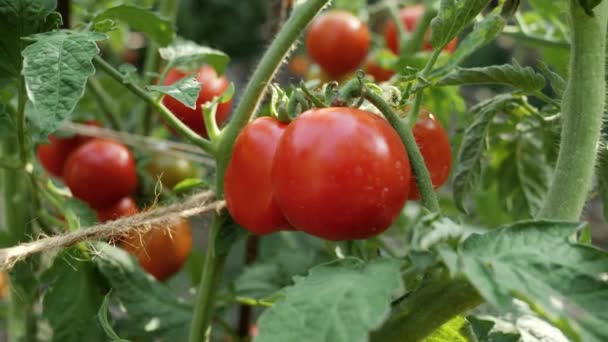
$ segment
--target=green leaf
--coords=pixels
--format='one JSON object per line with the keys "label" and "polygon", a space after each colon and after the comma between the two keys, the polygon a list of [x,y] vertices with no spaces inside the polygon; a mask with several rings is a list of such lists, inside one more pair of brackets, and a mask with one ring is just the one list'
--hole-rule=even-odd
{"label": "green leaf", "polygon": [[602,151],[599,155],[598,162],[598,168],[596,173],[598,180],[599,189],[599,193],[602,203],[604,220],[608,223],[608,147],[605,141],[602,146]]}
{"label": "green leaf", "polygon": [[463,30],[490,2],[490,0],[441,0],[439,12],[437,16],[431,21],[432,32],[430,42],[434,49],[440,50]]}
{"label": "green leaf", "polygon": [[144,32],[150,38],[162,46],[166,46],[172,42],[175,36],[175,32],[171,21],[147,9],[128,5],[122,5],[110,8],[101,13],[94,18],[93,23],[97,24],[109,19],[122,21],[129,25],[132,30]]}
{"label": "green leaf", "polygon": [[109,293],[105,296],[101,306],[98,311],[97,316],[97,321],[101,326],[105,333],[107,337],[111,339],[112,342],[128,342],[130,341],[120,338],[114,330],[111,325],[108,318],[109,301],[111,292],[107,292]]}
{"label": "green leaf", "polygon": [[23,50],[23,68],[22,73],[25,79],[27,94],[35,109],[35,113],[30,113],[30,119],[41,129],[42,133],[47,135],[53,132],[65,118],[69,118],[79,100],[83,95],[88,77],[94,74],[95,70],[92,63],[92,58],[100,52],[95,41],[106,39],[104,34],[92,32],[70,33],[63,31],[48,33],[38,34],[31,37],[37,41]]}
{"label": "green leaf", "polygon": [[15,134],[15,124],[14,119],[4,104],[0,103],[0,136],[7,137],[11,136]]}
{"label": "green leaf", "polygon": [[44,277],[46,282],[50,285],[43,298],[43,308],[42,315],[48,320],[53,332],[52,341],[74,342],[83,341],[105,341],[103,333],[96,325],[96,312],[103,299],[103,291],[100,280],[93,264],[77,249],[72,249],[60,253],[55,259],[52,266],[46,272]]}
{"label": "green leaf", "polygon": [[98,268],[108,281],[113,289],[113,293],[124,307],[132,329],[137,330],[142,334],[170,341],[184,340],[184,332],[188,331],[192,312],[191,306],[175,296],[174,292],[164,285],[156,281],[139,267],[136,260],[123,250],[103,243],[98,243],[94,245],[97,252],[93,259]]}
{"label": "green leaf", "polygon": [[472,333],[470,325],[466,319],[461,316],[457,316],[452,319],[444,324],[430,335],[422,340],[422,342],[464,342],[475,341],[472,337]]}
{"label": "green leaf", "polygon": [[483,317],[473,316],[467,316],[467,321],[469,322],[472,329],[478,342],[517,342],[521,341],[521,334],[514,332],[510,332],[492,331],[496,324],[494,320],[488,319]]}
{"label": "green leaf", "polygon": [[513,296],[530,304],[534,311],[552,323],[572,339],[578,341],[608,341],[608,313],[605,309],[608,305],[608,286],[607,279],[608,253],[587,245],[579,244],[568,238],[584,225],[577,223],[538,221],[526,221],[503,227],[481,235],[473,234],[458,248],[458,263],[448,262],[452,274],[464,275],[486,300],[495,307],[504,310],[511,310],[513,306]]}
{"label": "green leaf", "polygon": [[459,68],[442,78],[437,83],[438,86],[450,86],[468,84],[497,84],[506,85],[527,92],[532,92],[540,90],[545,87],[545,80],[543,76],[537,73],[530,67],[523,67],[519,65],[506,64],[506,65],[482,67],[478,68]]}
{"label": "green leaf", "polygon": [[21,38],[53,28],[51,24],[55,23],[56,15],[51,16],[52,12],[56,6],[56,0],[0,0],[0,42],[0,79],[6,76],[13,78],[18,77],[22,67],[22,63],[21,52],[27,44]]}
{"label": "green leaf", "polygon": [[600,4],[602,0],[578,0],[579,4],[582,6],[585,11],[587,15],[593,17],[594,15],[593,10],[596,6]]}
{"label": "green leaf", "polygon": [[503,94],[479,104],[471,110],[475,117],[473,123],[466,129],[457,158],[457,166],[454,173],[453,184],[454,189],[453,194],[454,200],[457,206],[460,210],[465,211],[464,200],[466,195],[470,193],[476,186],[483,169],[484,155],[487,147],[486,140],[488,129],[492,120],[497,112],[505,109],[510,102],[514,101],[514,97],[508,94]]}
{"label": "green leaf", "polygon": [[173,66],[182,68],[186,70],[193,70],[197,68],[202,64],[210,64],[219,74],[223,73],[225,68],[229,61],[229,57],[223,52],[199,45],[191,41],[185,40],[180,40],[167,47],[159,49],[159,52],[162,58],[167,61]]}
{"label": "green leaf", "polygon": [[284,341],[328,341],[337,342],[344,341],[351,342],[367,340],[369,331],[380,325],[389,310],[393,292],[400,287],[399,264],[395,259],[377,259],[368,263],[349,257],[312,268],[307,277],[295,277],[295,285],[284,289],[285,297],[263,313],[258,322],[260,333],[256,340],[257,342]]}
{"label": "green leaf", "polygon": [[[159,92],[170,96],[176,99],[188,107],[194,109],[196,108],[196,102],[198,98],[202,86],[204,87],[206,85],[202,85],[194,78],[190,78],[186,77],[170,85],[155,85],[147,86],[148,90]],[[200,115],[202,116],[202,112]]]}
{"label": "green leaf", "polygon": [[333,0],[332,8],[338,10],[342,10],[351,12],[357,15],[363,10],[366,8],[367,2],[366,0],[335,0],[334,2]]}
{"label": "green leaf", "polygon": [[554,17],[558,17],[564,13],[568,10],[569,2],[560,0],[559,1],[553,0],[529,0],[529,2],[535,10],[534,12],[544,17],[549,18]]}
{"label": "green leaf", "polygon": [[210,188],[210,184],[205,181],[201,179],[195,178],[188,178],[181,181],[177,184],[176,184],[172,190],[173,192],[177,194],[187,192],[194,189],[206,188]]}
{"label": "green leaf", "polygon": [[566,87],[566,80],[560,75],[550,70],[549,66],[545,63],[541,61],[538,65],[539,69],[543,74],[549,81],[552,88],[556,92],[557,97],[562,98],[564,91]]}
{"label": "green leaf", "polygon": [[98,222],[96,214],[94,210],[86,203],[82,201],[75,198],[69,198],[65,200],[66,218],[67,222],[71,229],[79,229],[77,228],[92,226]]}

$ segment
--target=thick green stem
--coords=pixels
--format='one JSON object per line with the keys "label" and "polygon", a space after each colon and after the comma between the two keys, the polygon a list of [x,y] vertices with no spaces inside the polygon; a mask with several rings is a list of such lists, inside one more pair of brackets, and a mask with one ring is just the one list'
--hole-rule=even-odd
{"label": "thick green stem", "polygon": [[438,201],[433,188],[432,182],[424,161],[411,130],[407,123],[397,115],[381,96],[371,91],[365,91],[363,94],[367,100],[379,109],[390,123],[395,129],[404,143],[407,150],[412,168],[413,168],[417,186],[421,195],[421,200],[424,207],[433,212],[437,212],[440,210]]}
{"label": "thick green stem", "polygon": [[88,79],[87,85],[89,89],[95,98],[101,110],[101,112],[107,120],[112,128],[116,130],[122,130],[121,123],[115,112],[115,107],[114,109],[112,105],[114,101],[110,96],[103,88],[99,81],[92,77]]}
{"label": "thick green stem", "polygon": [[[150,84],[154,78],[152,74],[158,71],[160,63],[160,57],[158,52],[159,46],[156,42],[152,41],[151,40],[146,50],[146,54],[144,57],[144,66],[143,70],[144,84]],[[177,15],[179,4],[179,0],[160,0],[159,14],[172,22],[174,22]],[[143,135],[148,135],[150,132],[152,124],[151,105],[147,104],[139,108],[136,113],[136,117],[141,119],[141,129]]]}
{"label": "thick green stem", "polygon": [[202,276],[198,287],[196,300],[190,333],[190,342],[195,342],[208,341],[210,332],[210,324],[213,318],[213,315],[217,289],[221,281],[221,277],[225,261],[225,255],[217,255],[215,248],[215,238],[218,232],[222,227],[223,221],[217,213],[213,218],[209,234],[209,238]]}
{"label": "thick green stem", "polygon": [[216,193],[218,197],[223,195],[223,176],[228,163],[231,157],[234,141],[243,127],[247,124],[262,100],[269,84],[284,59],[297,39],[317,13],[327,4],[330,0],[309,0],[295,8],[292,14],[266,51],[250,80],[229,124],[225,128],[219,141],[219,146],[217,156],[217,180]]}
{"label": "thick green stem", "polygon": [[139,86],[131,82],[123,82],[123,75],[112,66],[100,57],[96,56],[93,60],[96,66],[97,66],[118,82],[142,99],[162,116],[169,125],[194,144],[210,154],[214,154],[214,145],[208,140],[200,136],[181,121],[159,101]]}
{"label": "thick green stem", "polygon": [[572,51],[569,70],[569,80],[562,101],[562,128],[560,149],[551,187],[538,217],[551,219],[578,220],[582,212],[591,185],[601,128],[605,97],[606,32],[608,19],[608,1],[603,1],[594,9],[595,17],[590,17],[584,12],[578,1],[571,0]]}
{"label": "thick green stem", "polygon": [[396,305],[388,319],[379,329],[371,334],[370,340],[374,342],[391,342],[395,341],[404,342],[412,342],[421,340],[458,314],[475,307],[484,301],[468,282],[458,279],[449,279],[449,275],[444,275],[442,279],[435,278],[418,290],[408,295],[403,301]]}

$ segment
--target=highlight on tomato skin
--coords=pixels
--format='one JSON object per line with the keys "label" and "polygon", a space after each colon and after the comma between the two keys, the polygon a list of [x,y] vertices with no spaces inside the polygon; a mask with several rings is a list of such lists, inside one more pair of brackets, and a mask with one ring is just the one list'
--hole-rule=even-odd
{"label": "highlight on tomato skin", "polygon": [[371,40],[369,30],[366,24],[349,12],[337,10],[331,10],[320,15],[312,22],[306,36],[305,41],[306,49],[312,60],[333,77],[338,77],[353,71],[363,62],[368,52]]}
{"label": "highlight on tomato skin", "polygon": [[342,240],[365,239],[379,234],[388,228],[401,211],[408,195],[410,180],[410,164],[405,148],[400,138],[386,120],[372,113],[353,108],[333,107],[334,108],[313,109],[301,114],[286,129],[279,143],[273,164],[272,177],[273,190],[280,208],[288,221],[294,228],[324,239],[337,241]]}
{"label": "highlight on tomato skin", "polygon": [[[216,71],[210,66],[204,65],[194,72],[185,72],[176,68],[172,68],[168,71],[163,85],[170,85],[182,79],[187,76],[195,76],[197,81],[202,85],[197,99],[195,108],[190,108],[169,95],[165,95],[162,100],[164,105],[181,121],[197,133],[207,138],[206,127],[201,112],[201,106],[214,98],[214,97],[222,95],[229,86],[230,82],[226,77],[218,75]],[[232,105],[232,100],[218,105],[216,113],[216,118],[217,122],[220,127],[225,123],[229,116]]]}
{"label": "highlight on tomato skin", "polygon": [[252,233],[258,235],[269,234],[284,229],[289,225],[283,215],[277,203],[272,190],[271,174],[273,162],[279,140],[287,127],[287,123],[281,123],[277,119],[269,117],[261,117],[248,124],[238,136],[234,146],[232,156],[227,168],[224,179],[225,197],[228,211],[236,222]]}
{"label": "highlight on tomato skin", "polygon": [[[448,180],[452,165],[452,152],[449,137],[445,129],[432,113],[425,109],[421,109],[420,116],[413,129],[413,134],[424,160],[430,175],[434,190],[440,187]],[[409,195],[410,199],[415,200],[420,199],[420,194],[416,182],[414,173],[411,179]]]}

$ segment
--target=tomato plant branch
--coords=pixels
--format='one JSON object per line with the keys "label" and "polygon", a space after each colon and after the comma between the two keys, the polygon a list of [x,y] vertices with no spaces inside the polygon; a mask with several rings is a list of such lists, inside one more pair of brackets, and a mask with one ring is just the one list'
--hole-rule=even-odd
{"label": "tomato plant branch", "polygon": [[[424,89],[419,89],[416,93],[412,107],[408,114],[408,121],[411,128],[416,124],[420,111],[422,103],[424,93]],[[431,72],[433,67],[441,53],[441,48],[434,50],[429,60],[419,75],[419,79],[425,80]]]}
{"label": "tomato plant branch", "polygon": [[109,123],[112,128],[116,130],[122,130],[120,121],[116,115],[114,110],[111,105],[113,101],[108,94],[103,88],[97,79],[92,77],[88,79],[87,85],[89,89],[94,96],[103,114]]}
{"label": "tomato plant branch", "polygon": [[400,46],[400,55],[409,55],[421,50],[424,40],[432,19],[437,15],[437,11],[434,9],[428,0],[425,5],[424,13],[418,22],[418,23],[407,40]]}
{"label": "tomato plant branch", "polygon": [[546,47],[557,48],[565,50],[569,50],[571,48],[569,43],[566,41],[557,40],[536,35],[534,35],[523,32],[517,28],[512,26],[508,26],[503,29],[502,35],[515,39],[522,42],[532,44],[535,46],[542,46]]}
{"label": "tomato plant branch", "polygon": [[118,82],[142,99],[162,116],[170,126],[191,142],[210,154],[213,154],[215,150],[215,146],[208,140],[200,136],[181,121],[159,101],[142,88],[132,82],[124,82],[122,74],[99,56],[95,56],[93,60],[96,66],[97,66]]}
{"label": "tomato plant branch", "polygon": [[412,293],[408,294],[406,298],[395,306],[388,320],[376,331],[371,334],[370,340],[381,342],[404,341],[405,336],[407,341],[418,341],[429,335],[438,328],[453,317],[482,303],[482,299],[474,288],[466,281],[459,279],[449,279],[449,275],[445,274],[438,277],[432,277],[427,284],[423,284],[421,288]]}
{"label": "tomato plant branch", "polygon": [[217,164],[218,181],[216,190],[218,196],[223,196],[223,175],[231,156],[234,142],[241,129],[247,124],[261,102],[269,84],[293,45],[309,23],[320,10],[327,4],[330,0],[310,0],[296,7],[265,53],[253,74],[234,113],[231,121],[224,129],[219,141]]}
{"label": "tomato plant branch", "polygon": [[542,208],[538,215],[541,218],[572,220],[578,220],[584,206],[592,182],[605,102],[605,91],[606,33],[608,18],[608,2],[604,1],[594,8],[595,16],[591,17],[586,14],[578,2],[571,0],[572,50],[569,69],[569,79],[562,100],[562,127],[560,148],[556,167],[551,186]]}
{"label": "tomato plant branch", "polygon": [[364,90],[363,95],[366,99],[380,110],[397,132],[405,145],[415,176],[417,185],[420,192],[423,206],[433,212],[437,212],[440,210],[438,201],[427,169],[424,161],[411,130],[407,123],[397,115],[381,96],[371,91]]}

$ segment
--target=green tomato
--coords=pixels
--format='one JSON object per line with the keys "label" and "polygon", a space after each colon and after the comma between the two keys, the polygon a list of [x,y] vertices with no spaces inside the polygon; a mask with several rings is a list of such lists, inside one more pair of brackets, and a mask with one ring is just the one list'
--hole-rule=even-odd
{"label": "green tomato", "polygon": [[171,189],[177,184],[183,180],[189,178],[195,178],[197,175],[197,171],[191,162],[185,159],[172,157],[164,155],[156,155],[151,159],[146,168],[147,171],[154,177],[160,180],[164,187]]}

